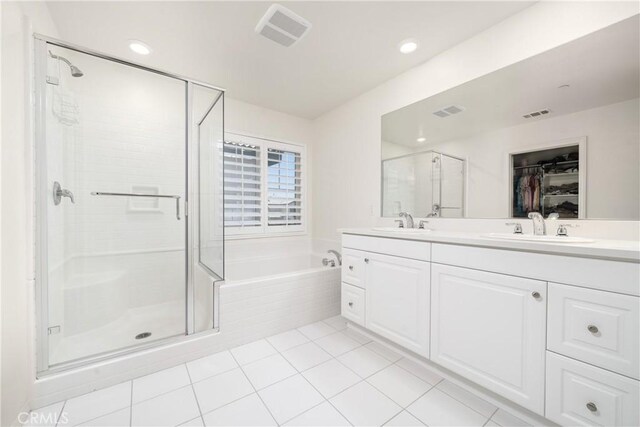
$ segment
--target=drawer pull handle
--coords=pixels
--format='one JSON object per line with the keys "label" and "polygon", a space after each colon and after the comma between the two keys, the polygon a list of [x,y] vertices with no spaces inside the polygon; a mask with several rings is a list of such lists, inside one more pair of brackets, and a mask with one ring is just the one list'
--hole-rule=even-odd
{"label": "drawer pull handle", "polygon": [[535,291],[533,292],[531,293],[533,294],[531,294],[533,298],[538,299],[540,298],[541,294],[539,292]]}
{"label": "drawer pull handle", "polygon": [[348,303],[349,307],[353,307],[353,302],[350,302]]}
{"label": "drawer pull handle", "polygon": [[594,325],[588,325],[587,330],[593,334],[597,334],[599,331],[598,327]]}
{"label": "drawer pull handle", "polygon": [[366,258],[364,259],[365,263],[369,263],[370,259],[369,261],[369,258]]}
{"label": "drawer pull handle", "polygon": [[588,402],[586,405],[587,409],[592,412],[597,412],[598,409],[595,403],[591,402]]}
{"label": "drawer pull handle", "polygon": [[348,267],[350,271],[353,271],[354,269],[353,265],[351,265]]}

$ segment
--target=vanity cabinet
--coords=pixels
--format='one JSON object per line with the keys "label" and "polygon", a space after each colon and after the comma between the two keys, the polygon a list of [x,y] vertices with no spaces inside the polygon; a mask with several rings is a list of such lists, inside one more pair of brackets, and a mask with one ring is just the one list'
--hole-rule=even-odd
{"label": "vanity cabinet", "polygon": [[604,425],[609,426],[640,425],[638,402],[640,398],[640,263],[633,262],[543,253],[543,246],[536,251],[514,250],[424,240],[377,237],[345,234],[343,240],[342,312],[344,317],[416,354],[529,410],[561,425]]}
{"label": "vanity cabinet", "polygon": [[452,266],[432,264],[432,297],[431,360],[537,413],[544,412],[546,307],[546,282]]}
{"label": "vanity cabinet", "polygon": [[[430,302],[430,244],[398,240],[381,243],[379,239],[356,236],[350,236],[343,239],[342,291],[341,313],[344,317],[424,357],[429,358]],[[387,252],[382,255],[379,251]]]}

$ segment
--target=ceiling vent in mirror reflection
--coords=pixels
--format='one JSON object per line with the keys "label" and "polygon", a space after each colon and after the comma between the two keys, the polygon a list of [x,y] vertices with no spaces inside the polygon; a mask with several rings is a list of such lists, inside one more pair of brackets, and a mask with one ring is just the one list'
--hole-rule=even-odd
{"label": "ceiling vent in mirror reflection", "polygon": [[432,113],[433,114],[438,117],[442,118],[449,117],[449,116],[457,114],[465,110],[465,108],[457,105],[449,105],[451,106],[444,107]]}
{"label": "ceiling vent in mirror reflection", "polygon": [[283,46],[288,47],[292,46],[304,36],[311,27],[311,23],[290,10],[278,4],[273,4],[261,19],[255,29],[255,32]]}
{"label": "ceiling vent in mirror reflection", "polygon": [[528,113],[522,116],[526,119],[528,119],[550,114],[552,112],[548,109],[544,109],[537,111]]}

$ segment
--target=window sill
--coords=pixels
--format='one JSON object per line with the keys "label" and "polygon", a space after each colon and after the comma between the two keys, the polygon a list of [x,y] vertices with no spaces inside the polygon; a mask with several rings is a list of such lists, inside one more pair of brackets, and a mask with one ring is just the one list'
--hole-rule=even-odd
{"label": "window sill", "polygon": [[305,231],[294,231],[290,232],[280,232],[249,234],[232,234],[230,235],[225,233],[224,237],[225,241],[232,240],[260,239],[267,238],[297,237],[304,236],[308,236],[308,233]]}

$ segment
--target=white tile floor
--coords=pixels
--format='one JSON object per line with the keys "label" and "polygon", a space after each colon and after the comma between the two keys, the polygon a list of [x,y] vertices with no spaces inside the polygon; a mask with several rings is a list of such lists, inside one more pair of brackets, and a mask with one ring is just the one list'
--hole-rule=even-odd
{"label": "white tile floor", "polygon": [[344,319],[337,316],[322,321],[133,380],[33,411],[45,420],[57,420],[57,426],[276,426],[381,426],[527,426],[525,422],[449,382],[427,369],[347,328]]}

